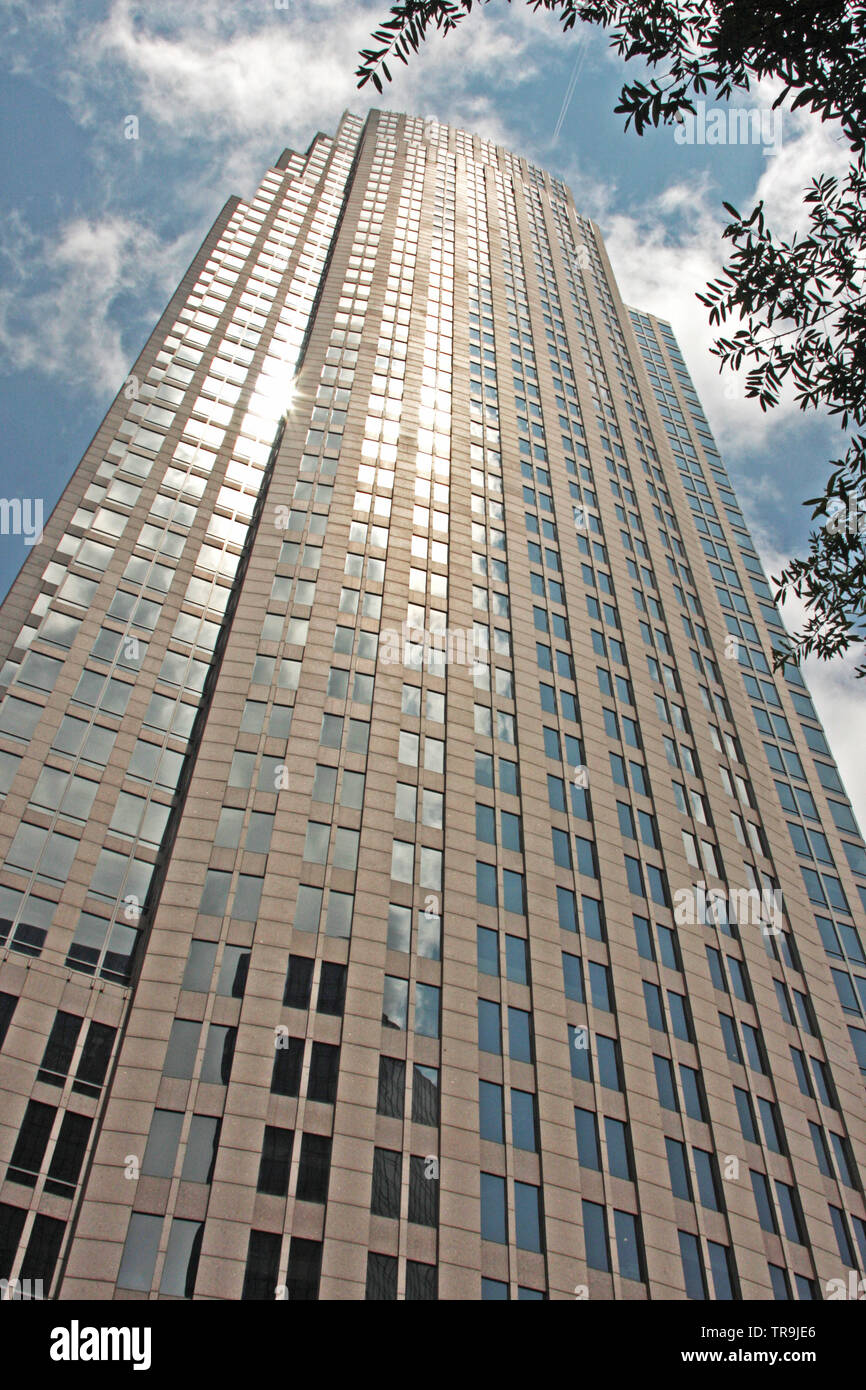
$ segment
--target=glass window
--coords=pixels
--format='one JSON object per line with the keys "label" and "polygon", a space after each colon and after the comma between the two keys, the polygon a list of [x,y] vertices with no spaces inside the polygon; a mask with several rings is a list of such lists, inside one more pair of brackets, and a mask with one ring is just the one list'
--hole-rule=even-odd
{"label": "glass window", "polygon": [[300,955],[290,954],[283,999],[283,1003],[289,1007],[306,1010],[309,1006],[314,963],[312,958]]}
{"label": "glass window", "polygon": [[698,1191],[701,1204],[706,1208],[717,1211],[724,1210],[721,1194],[721,1188],[716,1161],[714,1154],[694,1147],[692,1151],[697,1181]]}
{"label": "glass window", "polygon": [[506,1204],[505,1179],[495,1175],[481,1172],[481,1238],[501,1244],[507,1244]]}
{"label": "glass window", "polygon": [[322,903],[322,889],[308,885],[301,884],[299,888],[293,925],[295,930],[316,933],[318,929]]}
{"label": "glass window", "polygon": [[90,1025],[79,1062],[72,1091],[97,1096],[106,1074],[117,1030],[108,1026],[94,1021]]}
{"label": "glass window", "polygon": [[612,1012],[613,1008],[608,970],[606,966],[597,962],[591,961],[589,965],[590,989],[593,1006],[601,1011]]}
{"label": "glass window", "polygon": [[661,992],[657,986],[648,981],[642,981],[648,1023],[651,1028],[660,1031],[666,1031],[666,1027],[661,1002]]}
{"label": "glass window", "polygon": [[320,801],[333,804],[335,797],[337,777],[337,768],[325,765],[317,765],[311,794],[313,800]]}
{"label": "glass window", "polygon": [[194,1114],[191,1121],[181,1173],[182,1181],[211,1183],[217,1152],[221,1122],[219,1118],[211,1116]]}
{"label": "glass window", "polygon": [[407,1026],[408,1004],[408,980],[386,975],[384,986],[382,1023],[386,1026],[405,1030]]}
{"label": "glass window", "polygon": [[420,1035],[437,1038],[439,1034],[440,989],[432,985],[416,982],[415,989],[415,1032]]}
{"label": "glass window", "polygon": [[505,938],[506,956],[506,970],[507,978],[515,983],[524,984],[529,984],[528,949],[528,942],[522,938],[507,933]]}
{"label": "glass window", "polygon": [[577,911],[575,894],[570,890],[557,885],[557,903],[559,924],[562,929],[577,932]]}
{"label": "glass window", "polygon": [[478,1021],[479,1049],[496,1054],[501,1054],[501,1034],[500,1007],[498,1003],[484,999],[478,999]]}
{"label": "glass window", "polygon": [[425,1156],[411,1155],[409,1162],[408,1220],[417,1224],[435,1227],[438,1222],[438,1171],[435,1164],[429,1164]]}
{"label": "glass window", "polygon": [[132,1212],[116,1283],[121,1288],[150,1292],[164,1217]]}
{"label": "glass window", "polygon": [[279,1262],[282,1236],[274,1233],[255,1230],[251,1230],[249,1240],[244,1283],[241,1296],[242,1300],[273,1300],[275,1290],[279,1282]]}
{"label": "glass window", "polygon": [[599,1079],[603,1087],[618,1091],[622,1090],[621,1072],[619,1058],[619,1052],[617,1040],[601,1034],[596,1034],[595,1039]]}
{"label": "glass window", "polygon": [[539,1187],[515,1180],[514,1189],[515,1211],[515,1243],[520,1248],[535,1251],[542,1251],[542,1230],[541,1193]]}
{"label": "glass window", "polygon": [[437,1296],[437,1266],[407,1259],[406,1270],[406,1282],[405,1297],[407,1301],[436,1300]]}
{"label": "glass window", "polygon": [[691,1299],[702,1300],[707,1298],[707,1290],[704,1270],[698,1238],[693,1234],[680,1230],[678,1234],[683,1274],[687,1296]]}
{"label": "glass window", "polygon": [[533,1059],[530,1014],[524,1010],[508,1007],[509,1056],[515,1060],[531,1063]]}
{"label": "glass window", "polygon": [[645,1279],[643,1268],[643,1254],[638,1217],[628,1212],[614,1209],[614,1229],[617,1248],[617,1259],[621,1277],[643,1283]]}
{"label": "glass window", "polygon": [[584,999],[581,970],[581,957],[563,952],[562,958],[565,994],[567,998],[583,1003]]}
{"label": "glass window", "polygon": [[214,963],[217,958],[217,941],[191,941],[189,949],[189,955],[186,959],[186,967],[181,985],[184,990],[193,990],[207,994],[214,971]]}
{"label": "glass window", "polygon": [[229,889],[232,876],[230,872],[208,869],[199,907],[199,913],[221,917],[225,915],[227,906]]}
{"label": "glass window", "polygon": [[241,999],[244,995],[251,953],[249,948],[231,945],[225,945],[217,981],[217,994]]}
{"label": "glass window", "polygon": [[777,1227],[768,1184],[764,1174],[750,1169],[750,1175],[759,1221],[762,1229],[773,1234],[777,1234]]}
{"label": "glass window", "polygon": [[257,1182],[257,1191],[273,1195],[285,1197],[288,1192],[289,1174],[294,1134],[288,1129],[265,1125],[262,1150]]}
{"label": "glass window", "polygon": [[673,1032],[676,1037],[684,1041],[689,1042],[693,1041],[691,1025],[687,1002],[684,996],[668,989],[667,997]]}
{"label": "glass window", "polygon": [[161,1177],[171,1177],[173,1174],[184,1116],[183,1112],[155,1109],[153,1115],[145,1152],[142,1161],[141,1170],[143,1174]]}
{"label": "glass window", "polygon": [[575,1123],[579,1162],[581,1166],[601,1171],[601,1160],[596,1117],[594,1112],[583,1108],[575,1107]]}
{"label": "glass window", "polygon": [[753,1143],[759,1143],[755,1122],[754,1114],[750,1098],[747,1092],[741,1088],[734,1086],[734,1095],[742,1132],[744,1138]]}
{"label": "glass window", "polygon": [[608,1170],[614,1176],[630,1182],[634,1179],[629,1138],[627,1124],[607,1115],[604,1122],[608,1161]]}
{"label": "glass window", "polygon": [[414,863],[414,843],[395,839],[392,843],[391,877],[399,882],[411,883],[413,879]]}
{"label": "glass window", "polygon": [[830,1130],[830,1139],[835,1157],[840,1178],[845,1185],[856,1190],[858,1186],[853,1158],[848,1139]]}
{"label": "glass window", "polygon": [[504,868],[503,873],[503,905],[506,910],[521,915],[525,914],[525,888],[524,875]]}
{"label": "glass window", "polygon": [[[74,1051],[83,1021],[82,1017],[59,1010],[55,1016],[36,1079],[46,1084],[61,1086],[68,1073]],[[0,997],[4,1003],[11,1001],[6,1007],[4,1018],[7,1026],[17,1002],[17,997],[5,994]]]}
{"label": "glass window", "polygon": [[313,1133],[304,1133],[302,1137],[296,1189],[296,1200],[325,1204],[330,1174],[331,1138]]}
{"label": "glass window", "polygon": [[404,1113],[404,1100],[406,1063],[401,1059],[381,1055],[379,1062],[378,1090],[377,1097],[377,1113],[401,1119]]}
{"label": "glass window", "polygon": [[[829,1203],[829,1211],[837,1242],[840,1257],[844,1265],[851,1268],[856,1266],[844,1215],[841,1209]],[[786,1185],[776,1182],[777,1190]],[[798,1241],[798,1236],[788,1237]]]}
{"label": "glass window", "polygon": [[784,1140],[777,1109],[774,1103],[762,1097],[758,1097],[758,1104],[767,1148],[782,1155],[785,1151]]}
{"label": "glass window", "polygon": [[325,961],[322,964],[316,1008],[319,1013],[342,1016],[343,1012],[347,977],[347,967],[343,964]]}
{"label": "glass window", "polygon": [[610,1264],[608,1244],[606,1214],[603,1205],[583,1199],[582,1204],[586,1261],[589,1268],[609,1272]]}
{"label": "glass window", "polygon": [[410,951],[411,931],[411,912],[409,908],[390,903],[388,915],[387,945],[389,949],[405,952]]}
{"label": "glass window", "polygon": [[227,1085],[230,1077],[237,1029],[232,1027],[211,1023],[208,1028],[205,1050],[201,1070],[201,1080],[208,1083]]}
{"label": "glass window", "polygon": [[415,1064],[411,1070],[411,1115],[414,1125],[439,1125],[439,1070],[433,1066],[419,1066]]}
{"label": "glass window", "polygon": [[679,1068],[685,1111],[689,1117],[705,1122],[707,1118],[702,1084],[699,1074],[696,1070],[681,1063]]}
{"label": "glass window", "polygon": [[791,1242],[806,1245],[805,1228],[797,1194],[793,1188],[780,1180],[775,1179],[775,1187],[785,1235]]}
{"label": "glass window", "polygon": [[476,861],[476,896],[478,901],[483,904],[496,907],[498,899],[497,894],[496,871],[495,865]]}
{"label": "glass window", "polygon": [[224,806],[221,810],[218,824],[214,839],[215,844],[222,847],[235,848],[239,846],[244,816],[244,810]]}
{"label": "glass window", "polygon": [[671,1187],[674,1196],[689,1202],[693,1200],[685,1146],[682,1142],[666,1137],[665,1141]]}
{"label": "glass window", "polygon": [[481,1296],[482,1301],[505,1301],[509,1300],[509,1287],[507,1283],[482,1276],[481,1287],[482,1285]]}
{"label": "glass window", "polygon": [[512,1089],[511,1094],[512,1124],[512,1139],[514,1147],[534,1152],[537,1148],[537,1128],[535,1096],[529,1092]]}
{"label": "glass window", "polygon": [[304,1046],[304,1038],[289,1037],[286,1033],[277,1033],[276,1038],[274,1063],[271,1082],[271,1090],[274,1094],[297,1097],[299,1092]]}
{"label": "glass window", "polygon": [[187,1020],[175,1019],[172,1024],[163,1071],[164,1075],[191,1079],[201,1028],[201,1023]]}
{"label": "glass window", "polygon": [[772,1283],[774,1299],[778,1301],[790,1301],[792,1297],[790,1284],[786,1270],[782,1267],[769,1263],[768,1267]]}
{"label": "glass window", "polygon": [[654,1054],[653,1059],[660,1105],[664,1108],[674,1111],[678,1111],[679,1107],[674,1080],[673,1070],[670,1062],[667,1058]]}
{"label": "glass window", "polygon": [[303,857],[306,861],[324,865],[327,860],[331,826],[326,823],[308,821],[307,825]]}

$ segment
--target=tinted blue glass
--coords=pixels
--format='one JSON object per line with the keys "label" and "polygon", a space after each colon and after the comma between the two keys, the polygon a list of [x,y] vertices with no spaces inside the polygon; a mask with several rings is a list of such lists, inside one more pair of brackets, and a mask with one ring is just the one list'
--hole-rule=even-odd
{"label": "tinted blue glass", "polygon": [[687,1295],[690,1299],[706,1299],[707,1294],[703,1267],[698,1240],[694,1235],[683,1231],[678,1231],[680,1250],[685,1284]]}
{"label": "tinted blue glass", "polygon": [[480,1138],[497,1143],[504,1143],[504,1128],[502,1086],[480,1080],[479,1090]]}
{"label": "tinted blue glass", "polygon": [[481,1177],[481,1238],[504,1244],[507,1240],[506,1225],[505,1180],[497,1176],[482,1172]]}
{"label": "tinted blue glass", "polygon": [[603,1087],[614,1090],[619,1091],[621,1087],[618,1048],[616,1040],[597,1033],[595,1040],[599,1078]]}
{"label": "tinted blue glass", "polygon": [[695,1168],[700,1201],[703,1206],[711,1210],[720,1210],[719,1193],[719,1185],[717,1181],[714,1155],[694,1147],[692,1151]]}
{"label": "tinted blue glass", "polygon": [[610,994],[609,977],[607,967],[597,962],[589,962],[589,969],[591,994],[593,1006],[599,1010],[611,1012],[613,1008]]}
{"label": "tinted blue glass", "polygon": [[536,1134],[536,1109],[535,1098],[532,1093],[512,1089],[511,1094],[512,1124],[512,1136],[514,1147],[533,1152],[537,1149]]}
{"label": "tinted blue glass", "polygon": [[525,899],[524,878],[522,874],[507,869],[503,871],[503,904],[506,910],[519,914],[525,914]]}
{"label": "tinted blue glass", "polygon": [[608,1169],[613,1176],[629,1181],[633,1179],[627,1128],[625,1123],[611,1117],[605,1117],[605,1131],[608,1159]]}
{"label": "tinted blue glass", "polygon": [[731,1300],[735,1297],[732,1274],[731,1253],[728,1247],[708,1239],[709,1262],[712,1275],[715,1299],[720,1301]]}
{"label": "tinted blue glass", "polygon": [[674,1196],[686,1201],[692,1201],[691,1187],[685,1155],[685,1148],[682,1143],[668,1137],[665,1139],[671,1187]]}
{"label": "tinted blue glass", "polygon": [[524,939],[507,933],[505,940],[506,950],[506,971],[508,979],[518,984],[528,984],[529,978],[528,972],[527,943]]}
{"label": "tinted blue glass", "polygon": [[536,1186],[516,1181],[514,1185],[515,1201],[515,1215],[516,1243],[519,1248],[538,1252],[542,1249],[541,1230],[540,1190]]}
{"label": "tinted blue glass", "polygon": [[591,1080],[591,1068],[589,1046],[589,1035],[586,1028],[568,1025],[569,1049],[572,1075],[579,1079],[587,1081]]}
{"label": "tinted blue glass", "polygon": [[596,1116],[594,1112],[581,1108],[575,1107],[575,1124],[578,1152],[578,1159],[581,1166],[600,1171],[601,1165]]}
{"label": "tinted blue glass", "polygon": [[762,1173],[750,1169],[750,1175],[759,1221],[763,1230],[775,1234],[777,1230],[776,1222],[766,1178]]}
{"label": "tinted blue glass", "polygon": [[501,1055],[501,1040],[500,1009],[497,1002],[479,999],[478,1010],[479,1049],[485,1051]]}
{"label": "tinted blue glass", "polygon": [[703,1121],[706,1119],[705,1109],[700,1081],[696,1070],[681,1063],[679,1069],[686,1113],[689,1117]]}
{"label": "tinted blue glass", "polygon": [[617,1249],[618,1266],[621,1277],[640,1282],[644,1280],[642,1253],[637,1220],[633,1214],[619,1210],[614,1210],[614,1227]]}
{"label": "tinted blue glass", "polygon": [[509,1054],[512,1059],[527,1062],[532,1062],[532,1051],[530,1021],[530,1014],[526,1011],[508,1007]]}
{"label": "tinted blue glass", "polygon": [[497,895],[496,872],[495,866],[480,862],[476,862],[476,894],[478,902],[492,906],[497,906]]}
{"label": "tinted blue glass", "polygon": [[587,1266],[591,1268],[607,1272],[610,1268],[605,1213],[603,1206],[585,1199],[582,1204]]}
{"label": "tinted blue glass", "polygon": [[581,964],[580,957],[564,952],[562,958],[565,992],[566,998],[580,1002],[584,1002],[581,972]]}
{"label": "tinted blue glass", "polygon": [[478,970],[483,973],[496,976],[499,972],[498,933],[494,930],[478,926],[477,931],[477,954]]}

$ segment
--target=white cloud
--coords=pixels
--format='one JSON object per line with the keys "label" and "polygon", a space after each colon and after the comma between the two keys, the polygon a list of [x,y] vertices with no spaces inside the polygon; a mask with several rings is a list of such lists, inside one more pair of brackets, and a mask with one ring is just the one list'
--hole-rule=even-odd
{"label": "white cloud", "polygon": [[151,230],[130,218],[112,216],[102,219],[73,218],[50,236],[36,236],[14,212],[0,225],[0,259],[4,264],[6,282],[0,293],[0,360],[9,369],[31,369],[75,383],[101,395],[115,392],[125,376],[131,356],[141,344],[124,341],[123,328],[130,311],[117,312],[120,295],[136,295],[144,325],[161,313],[176,276],[178,264],[191,257],[197,240],[185,237],[166,245]]}
{"label": "white cloud", "polygon": [[[855,650],[828,663],[814,656],[805,661],[801,668],[861,827],[866,829],[866,680],[857,678],[853,671],[862,659],[862,651]],[[767,574],[778,575],[791,558],[778,552],[759,527],[754,538]],[[800,629],[808,616],[805,604],[792,595],[781,608],[787,629],[792,632]]]}
{"label": "white cloud", "polygon": [[625,302],[671,322],[711,424],[723,449],[747,432],[754,441],[767,427],[756,404],[745,401],[736,378],[729,373],[720,379],[717,360],[709,353],[714,338],[695,293],[719,273],[723,262],[720,243],[725,217],[716,207],[717,199],[710,195],[706,178],[696,184],[672,183],[638,214],[615,212],[602,216],[601,225],[612,266]]}
{"label": "white cloud", "polygon": [[[671,321],[721,449],[757,448],[803,421],[792,391],[786,389],[776,409],[766,413],[743,393],[742,374],[719,373],[719,362],[710,352],[717,330],[710,327],[706,310],[694,296],[720,273],[732,246],[720,238],[727,219],[718,195],[705,177],[697,183],[673,182],[637,213],[610,211],[609,199],[597,215],[600,221],[615,274],[626,302]],[[838,142],[836,127],[823,124],[808,111],[783,112],[781,119],[782,141],[767,152],[765,165],[751,194],[741,200],[743,213],[762,200],[768,226],[780,237],[804,230],[803,192],[818,171],[843,174],[848,162],[847,148]],[[771,84],[763,83],[753,92],[750,104],[769,107],[777,91]],[[726,331],[734,332],[738,322],[732,321]]]}
{"label": "white cloud", "polygon": [[[767,160],[766,168],[758,182],[753,201],[764,201],[767,222],[779,234],[803,233],[807,228],[808,214],[803,202],[803,192],[818,172],[843,177],[850,162],[850,150],[840,133],[838,123],[823,123],[811,112],[801,109],[796,112],[781,110],[781,140]],[[763,82],[756,89],[756,95],[762,103],[769,105],[777,96],[780,84]]]}
{"label": "white cloud", "polygon": [[[200,0],[195,6],[152,0],[143,8],[125,0],[111,0],[101,17],[55,0],[33,5],[7,0],[0,7],[15,71],[39,75],[52,52],[64,55],[54,83],[77,121],[88,128],[98,183],[88,215],[71,217],[51,236],[35,235],[14,212],[0,228],[0,256],[6,260],[6,288],[0,291],[0,356],[13,367],[34,369],[79,383],[101,395],[115,391],[138,344],[123,339],[130,308],[120,298],[134,294],[145,332],[199,243],[203,224],[228,192],[248,193],[283,143],[304,148],[317,128],[332,130],[344,108],[363,113],[372,105],[436,115],[549,163],[550,131],[538,131],[534,151],[524,125],[519,139],[511,128],[508,93],[540,78],[546,56],[561,56],[563,39],[557,19],[519,5],[494,7],[469,16],[447,40],[433,34],[407,68],[393,64],[395,80],[382,96],[355,88],[356,55],[387,10],[380,0],[339,7],[339,23],[331,0],[304,0],[279,10],[272,0]],[[709,351],[713,336],[694,294],[722,268],[725,249],[719,237],[726,218],[708,181],[675,180],[638,212],[623,211],[625,179],[593,180],[574,162],[563,171],[581,208],[598,219],[625,299],[672,321],[721,447],[760,450],[802,419],[789,402],[765,417],[733,379],[726,390]],[[802,225],[802,190],[817,169],[840,172],[847,156],[833,129],[802,112],[783,115],[783,144],[767,156],[748,205],[763,197],[773,229],[787,233]],[[866,714],[848,663],[808,663],[814,695],[851,788],[866,787]],[[129,161],[180,159],[167,192],[194,231],[168,240],[127,209]],[[772,478],[756,470],[739,485],[747,515],[790,503]],[[131,112],[141,117],[141,140],[135,148],[120,145],[123,117]],[[600,34],[591,35],[592,62],[619,63]],[[785,563],[766,544],[761,547],[774,573]],[[762,84],[751,99],[766,105],[776,93]],[[634,138],[627,153],[637,160],[641,148]],[[861,792],[860,818],[866,821],[866,793]]]}
{"label": "white cloud", "polygon": [[285,131],[293,134],[309,130],[311,110],[319,121],[333,121],[343,107],[351,82],[351,60],[367,32],[368,22],[362,11],[352,8],[337,26],[309,6],[270,11],[270,23],[256,23],[249,6],[227,8],[210,2],[186,9],[158,3],[150,5],[146,25],[128,0],[115,0],[105,20],[81,35],[78,52],[84,63],[82,88],[89,87],[96,69],[110,63],[127,88],[131,106],[139,105],[142,115],[160,128],[160,140],[175,143],[188,141],[195,130],[205,142],[226,138],[238,140]]}
{"label": "white cloud", "polygon": [[[144,14],[129,0],[113,0],[103,20],[72,26],[73,61],[61,76],[61,88],[77,119],[97,131],[105,123],[109,91],[123,98],[124,110],[140,116],[142,142],[155,137],[162,152],[198,146],[210,179],[233,177],[235,192],[246,193],[283,142],[304,148],[317,129],[332,130],[345,108],[361,113],[376,105],[434,115],[443,121],[471,123],[478,132],[507,142],[506,123],[498,112],[503,91],[537,77],[534,55],[546,42],[560,42],[559,32],[519,6],[471,16],[444,40],[434,33],[406,68],[398,60],[390,64],[394,80],[380,97],[370,83],[359,93],[354,75],[360,48],[369,46],[371,29],[386,16],[380,0],[340,7],[336,23],[334,5],[311,0],[277,9],[272,0],[242,0],[228,8],[219,0],[201,0],[193,7],[152,0]],[[496,103],[478,90],[495,85]],[[114,129],[102,132],[109,143],[116,138]]]}
{"label": "white cloud", "polygon": [[[87,192],[87,215],[70,218],[49,235],[36,235],[14,210],[0,227],[0,255],[6,259],[5,287],[0,292],[0,357],[15,368],[35,367],[103,394],[118,387],[137,343],[124,341],[119,295],[133,295],[142,328],[158,313],[227,194],[248,195],[284,144],[304,150],[318,128],[332,132],[345,108],[362,113],[374,105],[433,114],[508,145],[514,143],[498,110],[503,90],[538,76],[532,54],[560,40],[559,31],[522,7],[473,16],[445,41],[434,34],[408,68],[393,63],[395,81],[380,97],[369,84],[360,94],[354,77],[358,52],[383,16],[381,0],[341,7],[337,23],[333,4],[311,0],[278,10],[271,0],[240,0],[228,8],[219,0],[201,0],[192,8],[154,0],[144,9],[128,0],[112,0],[100,19],[59,4],[47,4],[34,13],[15,0],[0,1],[0,17],[19,72],[45,82],[47,65],[62,55],[53,86],[88,135],[94,178]],[[132,213],[139,174],[152,179],[155,163],[168,172],[165,190],[150,210]],[[138,116],[139,139],[123,140],[126,116]],[[191,228],[180,235],[159,232],[166,224]]]}
{"label": "white cloud", "polygon": [[[694,293],[720,272],[726,251],[719,237],[726,218],[706,180],[696,184],[674,182],[638,214],[611,211],[611,193],[602,189],[596,216],[602,227],[614,272],[626,302],[671,321],[722,452],[741,451],[754,459],[780,456],[786,440],[804,427],[804,416],[789,392],[775,410],[766,413],[744,397],[738,377],[718,375],[718,361],[709,352],[715,335]],[[836,128],[820,124],[809,112],[783,113],[781,145],[772,151],[747,203],[749,208],[763,199],[768,225],[782,237],[806,229],[802,193],[818,171],[843,174],[848,164],[847,149],[838,142]],[[861,824],[866,827],[866,686],[853,675],[861,653],[829,663],[811,657],[802,668]],[[792,508],[781,478],[755,467],[738,479],[738,495],[768,573],[777,575],[787,562],[759,519]],[[805,608],[794,599],[784,606],[785,621],[791,631],[799,629],[805,619]],[[776,90],[763,83],[754,95],[757,102],[771,104]]]}
{"label": "white cloud", "polygon": [[813,657],[803,664],[803,672],[851,801],[860,826],[866,829],[866,706],[862,681],[853,676],[854,658],[827,663]]}

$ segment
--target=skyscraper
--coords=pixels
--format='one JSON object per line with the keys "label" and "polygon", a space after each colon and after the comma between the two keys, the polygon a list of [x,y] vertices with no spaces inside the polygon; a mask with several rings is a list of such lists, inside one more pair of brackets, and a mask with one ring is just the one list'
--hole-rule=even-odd
{"label": "skyscraper", "polygon": [[0,1037],[0,1279],[41,1280],[45,1297],[245,1299],[817,1299],[865,1273],[866,851],[800,673],[771,670],[784,628],[670,326],[622,304],[599,234],[558,179],[496,146],[438,122],[375,111],[278,158],[250,201],[227,203],[128,377],[0,610]]}

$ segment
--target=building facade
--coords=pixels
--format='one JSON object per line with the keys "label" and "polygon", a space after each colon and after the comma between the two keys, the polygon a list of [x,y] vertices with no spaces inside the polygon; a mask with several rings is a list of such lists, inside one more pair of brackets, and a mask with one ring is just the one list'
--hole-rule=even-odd
{"label": "building facade", "polygon": [[0,1279],[42,1281],[43,1296],[64,1299],[810,1299],[849,1296],[865,1273],[866,853],[800,672],[772,673],[772,653],[785,631],[670,326],[623,305],[599,234],[556,178],[498,147],[439,123],[375,111],[280,157],[249,201],[227,203],[110,409],[0,610],[0,1087]]}

